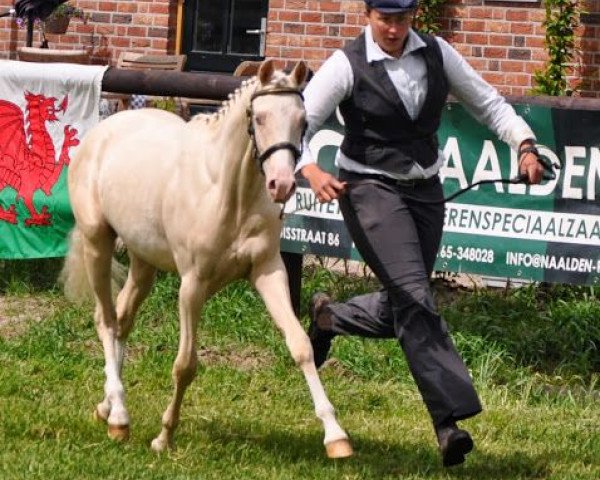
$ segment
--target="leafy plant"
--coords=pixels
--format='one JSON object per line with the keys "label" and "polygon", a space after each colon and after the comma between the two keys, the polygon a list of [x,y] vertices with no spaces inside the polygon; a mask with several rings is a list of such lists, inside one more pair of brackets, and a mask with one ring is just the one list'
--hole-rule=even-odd
{"label": "leafy plant", "polygon": [[419,8],[415,17],[415,23],[417,30],[423,33],[434,34],[440,30],[440,26],[439,19],[443,8],[447,1],[448,0],[421,0],[419,3]]}
{"label": "leafy plant", "polygon": [[150,103],[151,107],[168,111],[172,113],[177,113],[178,107],[176,100],[172,97],[160,97],[151,100]]}
{"label": "leafy plant", "polygon": [[537,84],[533,89],[533,93],[557,96],[564,95],[571,96],[574,90],[568,85],[567,76],[572,67],[572,61],[577,52],[575,30],[578,26],[582,9],[577,0],[545,0],[546,18],[542,25],[546,28],[545,42],[549,58],[545,69],[541,71],[535,71],[534,80]]}

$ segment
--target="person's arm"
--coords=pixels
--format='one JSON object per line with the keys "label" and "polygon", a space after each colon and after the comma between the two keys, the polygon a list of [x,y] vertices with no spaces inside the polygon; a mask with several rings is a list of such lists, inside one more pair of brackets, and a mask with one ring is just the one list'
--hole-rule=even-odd
{"label": "person's arm", "polygon": [[443,56],[444,70],[449,82],[451,94],[464,105],[467,110],[480,122],[492,130],[499,138],[517,151],[519,160],[519,172],[527,176],[529,183],[540,183],[543,173],[543,167],[540,163],[535,149],[536,136],[524,119],[515,113],[514,109],[496,89],[485,81],[468,63],[461,55],[444,40],[437,37]]}
{"label": "person's arm", "polygon": [[303,92],[305,101],[307,128],[304,139],[303,154],[298,164],[297,169],[308,181],[317,198],[321,203],[330,201],[339,197],[345,189],[345,183],[339,181],[335,177],[318,166],[308,147],[310,140],[341,102],[351,94],[353,83],[353,77],[351,65],[343,52],[338,50],[322,65],[310,81]]}

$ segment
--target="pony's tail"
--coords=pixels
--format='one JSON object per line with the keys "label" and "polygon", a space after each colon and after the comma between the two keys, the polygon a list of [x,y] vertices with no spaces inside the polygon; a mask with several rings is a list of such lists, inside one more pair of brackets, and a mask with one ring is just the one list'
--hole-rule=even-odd
{"label": "pony's tail", "polygon": [[[87,274],[84,261],[84,248],[82,234],[80,230],[75,226],[70,235],[69,242],[69,250],[65,259],[63,267],[59,277],[59,282],[62,286],[64,292],[67,299],[75,303],[81,303],[93,299],[93,292]],[[127,275],[127,267],[126,267],[113,258],[111,268],[111,280],[113,296],[120,290],[125,282]]]}

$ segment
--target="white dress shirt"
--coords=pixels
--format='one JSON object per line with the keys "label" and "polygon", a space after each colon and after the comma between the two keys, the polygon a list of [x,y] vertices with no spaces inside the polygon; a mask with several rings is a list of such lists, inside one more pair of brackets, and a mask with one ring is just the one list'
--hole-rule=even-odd
{"label": "white dress shirt", "polygon": [[[516,150],[523,140],[530,139],[535,140],[534,133],[524,120],[518,116],[512,106],[467,63],[465,59],[442,38],[436,37],[442,53],[444,71],[449,83],[449,92],[480,122],[485,125],[500,138]],[[312,137],[335,110],[340,103],[352,94],[354,79],[351,65],[343,50],[337,50],[319,69],[304,90],[305,105],[308,125],[303,153],[297,169],[315,161],[307,145]],[[398,58],[393,57],[383,51],[373,39],[370,25],[365,28],[366,53],[368,62],[383,61],[387,72],[411,118],[416,118],[424,103],[427,93],[427,69],[422,55],[411,53],[426,45],[414,31],[410,29],[402,55]],[[338,149],[335,161],[338,167],[352,172],[381,174],[400,179],[415,178],[427,178],[437,173],[445,161],[441,149],[436,163],[426,169],[417,164],[406,174],[397,174],[369,167],[346,156]]]}

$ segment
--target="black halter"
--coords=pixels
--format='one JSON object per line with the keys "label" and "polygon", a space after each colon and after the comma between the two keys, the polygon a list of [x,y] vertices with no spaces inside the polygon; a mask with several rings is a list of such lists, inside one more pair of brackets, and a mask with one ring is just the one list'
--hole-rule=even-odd
{"label": "black halter", "polygon": [[[301,91],[295,88],[289,87],[277,87],[279,88],[262,90],[256,92],[251,96],[250,105],[247,111],[249,119],[248,131],[253,143],[253,154],[256,158],[260,171],[263,172],[263,163],[275,152],[282,149],[291,151],[294,158],[294,162],[296,165],[303,151],[292,143],[287,141],[275,143],[267,148],[259,154],[255,135],[252,111],[252,103],[257,97],[269,95],[282,95],[291,94],[298,95],[303,101],[304,99]],[[302,145],[302,140],[306,128],[306,124],[303,132],[302,132],[300,144]]]}

